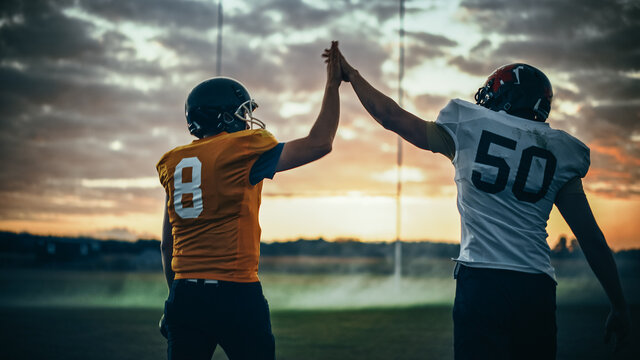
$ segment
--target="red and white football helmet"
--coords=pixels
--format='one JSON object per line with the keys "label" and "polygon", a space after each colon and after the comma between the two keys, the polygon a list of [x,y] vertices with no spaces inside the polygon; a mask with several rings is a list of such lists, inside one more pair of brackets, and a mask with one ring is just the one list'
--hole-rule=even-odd
{"label": "red and white football helmet", "polygon": [[543,72],[532,66],[521,63],[515,63],[502,66],[494,71],[488,78],[483,87],[479,88],[475,96],[476,104],[497,111],[503,110],[511,115],[542,122],[546,121],[550,113],[553,94],[551,83]]}

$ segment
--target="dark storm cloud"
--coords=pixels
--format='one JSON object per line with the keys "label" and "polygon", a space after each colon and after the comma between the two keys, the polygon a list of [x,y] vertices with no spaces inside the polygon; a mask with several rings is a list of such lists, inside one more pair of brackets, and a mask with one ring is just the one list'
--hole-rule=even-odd
{"label": "dark storm cloud", "polygon": [[[120,115],[131,106],[142,101],[148,101],[148,96],[141,92],[130,88],[123,88],[98,82],[94,83],[86,82],[46,71],[24,71],[0,68],[0,81],[13,86],[0,88],[0,99],[7,101],[4,108],[10,114],[31,113],[35,110],[39,110],[43,106],[50,106],[57,109],[73,111],[73,113],[88,115],[105,114]],[[87,122],[91,122],[91,118],[87,118]],[[96,73],[91,76],[98,76]]]}
{"label": "dark storm cloud", "polygon": [[487,51],[485,50],[490,49],[491,45],[491,41],[488,40],[488,39],[484,39],[479,42],[473,47],[470,50],[471,54],[476,53]]}
{"label": "dark storm cloud", "polygon": [[640,104],[629,104],[615,105],[603,105],[585,108],[580,112],[586,119],[594,119],[598,122],[607,124],[618,130],[619,133],[627,135],[632,132],[640,132]]}
{"label": "dark storm cloud", "polygon": [[447,63],[454,66],[462,71],[473,75],[485,77],[498,67],[504,63],[504,60],[497,58],[491,54],[492,50],[492,43],[487,39],[483,39],[471,48],[467,57],[459,55],[449,59]]}
{"label": "dark storm cloud", "polygon": [[60,13],[59,8],[69,4],[69,1],[45,1],[37,0],[20,2],[16,1],[3,2],[1,14],[4,24],[0,29],[0,52],[3,58],[36,58],[65,59],[81,57],[92,52],[99,51],[99,46],[87,36],[87,32],[91,30],[91,25],[83,21],[70,19]]}
{"label": "dark storm cloud", "polygon": [[570,37],[581,37],[589,29],[595,29],[610,30],[619,28],[620,23],[637,16],[638,4],[633,1],[609,0],[579,0],[570,1],[536,0],[515,1],[505,0],[463,0],[460,6],[477,14],[473,14],[484,21],[477,24],[487,30],[493,30],[503,33],[520,34],[551,38],[555,36]]}
{"label": "dark storm cloud", "polygon": [[[120,1],[102,0],[82,0],[80,6],[90,12],[115,22],[130,21],[167,28],[205,30],[215,29],[217,25],[218,13],[218,6],[217,1],[206,2],[202,1],[154,0]],[[288,28],[299,30],[325,25],[344,11],[338,7],[329,7],[329,9],[319,9],[301,1],[281,0],[270,0],[268,1],[248,1],[245,6],[235,9],[232,16],[225,15],[223,22],[234,33],[244,33],[252,35],[263,35]],[[381,14],[385,13],[385,6],[367,5],[367,8],[377,9]],[[276,13],[283,17],[279,22],[273,20],[269,13]],[[223,1],[223,9],[226,7]]]}
{"label": "dark storm cloud", "polygon": [[473,59],[469,59],[462,56],[457,56],[449,59],[448,63],[467,73],[478,76],[487,76],[500,65],[505,62],[499,61],[487,61],[486,59],[480,58],[477,60]]}
{"label": "dark storm cloud", "polygon": [[[223,74],[241,80],[246,86],[249,78],[253,84],[275,91],[280,91],[285,86],[284,79],[275,75],[283,68],[273,60],[280,59],[284,56],[273,49],[266,49],[262,47],[252,48],[245,46],[238,46],[226,45],[222,65]],[[197,80],[190,86],[195,86],[197,82],[215,75],[216,65],[216,43],[199,38],[195,38],[186,34],[177,32],[162,35],[156,39],[164,46],[175,51],[184,62],[170,70],[174,72],[187,74]]]}
{"label": "dark storm cloud", "polygon": [[424,32],[412,32],[408,31],[404,33],[408,39],[412,39],[424,45],[429,45],[437,47],[449,47],[456,46],[458,43],[454,40],[453,40],[441,35]]}
{"label": "dark storm cloud", "polygon": [[420,64],[425,59],[431,59],[444,56],[447,52],[447,48],[455,47],[459,43],[444,36],[440,35],[423,32],[406,32],[407,41],[406,50],[407,54],[405,64],[406,68],[410,68]]}
{"label": "dark storm cloud", "polygon": [[604,69],[585,72],[579,72],[574,74],[570,77],[570,81],[576,85],[584,99],[599,100],[612,100],[616,102],[621,102],[638,100],[640,93],[640,78],[630,77],[614,69]]}
{"label": "dark storm cloud", "polygon": [[[621,42],[611,41],[607,38],[601,39],[585,39],[566,41],[554,41],[546,38],[526,41],[507,41],[501,44],[493,55],[505,59],[527,59],[539,67],[550,68],[571,72],[580,69],[589,69],[614,68],[619,70],[628,71],[640,69],[640,52],[636,49],[640,49],[640,39],[634,44],[626,44],[630,41]],[[629,34],[624,35],[627,39],[635,37],[640,31],[640,26],[635,29],[631,30],[635,35]]]}
{"label": "dark storm cloud", "polygon": [[130,21],[157,26],[181,28],[187,27],[202,30],[215,28],[217,19],[217,2],[169,0],[147,0],[125,1],[103,0],[81,0],[79,3],[80,7],[91,13],[98,15],[112,22]]}
{"label": "dark storm cloud", "polygon": [[468,10],[475,23],[486,33],[498,33],[508,37],[496,50],[494,55],[512,57],[530,58],[545,66],[570,71],[582,68],[590,69],[606,67],[614,67],[619,70],[637,70],[640,66],[640,39],[637,35],[640,31],[640,4],[636,1],[577,0],[571,1],[551,1],[465,0],[460,5]]}

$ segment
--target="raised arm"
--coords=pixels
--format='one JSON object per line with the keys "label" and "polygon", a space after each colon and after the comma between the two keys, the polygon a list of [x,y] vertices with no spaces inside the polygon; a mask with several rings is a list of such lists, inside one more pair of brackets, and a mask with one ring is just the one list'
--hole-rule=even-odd
{"label": "raised arm", "polygon": [[167,205],[169,199],[167,195],[164,204],[164,215],[162,233],[161,244],[161,248],[162,264],[167,284],[170,289],[174,278],[175,274],[172,269],[171,264],[172,261],[173,243],[172,227],[169,218],[168,212]]}
{"label": "raised arm", "polygon": [[627,306],[622,290],[615,261],[605,239],[593,215],[587,199],[582,189],[581,179],[576,178],[563,187],[556,198],[555,204],[575,235],[586,258],[588,263],[603,287],[611,303],[611,311],[606,323],[605,341],[608,343],[613,334],[616,349],[627,339],[630,331],[630,318]]}
{"label": "raised arm", "polygon": [[326,49],[323,56],[327,57],[327,79],[321,108],[318,116],[308,135],[305,137],[290,141],[285,143],[276,168],[276,172],[284,171],[290,169],[312,162],[324,156],[330,152],[332,148],[332,144],[336,133],[340,114],[339,95],[338,91],[341,80],[340,64],[337,55],[337,41],[333,41],[330,49]]}
{"label": "raised arm", "polygon": [[375,120],[386,129],[393,131],[414,145],[422,149],[431,150],[427,136],[428,132],[428,122],[403,109],[393,100],[376,89],[363,78],[358,71],[351,66],[337,48],[342,70],[342,74],[343,80],[351,83],[354,90],[360,101],[364,107]]}

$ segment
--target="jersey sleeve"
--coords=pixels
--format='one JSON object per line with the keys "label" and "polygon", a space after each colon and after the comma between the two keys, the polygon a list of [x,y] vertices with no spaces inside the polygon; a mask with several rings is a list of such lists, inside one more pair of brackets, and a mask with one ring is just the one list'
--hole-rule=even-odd
{"label": "jersey sleeve", "polygon": [[459,146],[458,145],[457,134],[458,128],[460,121],[460,106],[456,100],[451,100],[440,112],[436,120],[435,125],[439,126],[439,128],[444,130],[448,134],[450,138],[453,143],[453,152],[454,156],[450,157],[452,161]]}
{"label": "jersey sleeve", "polygon": [[[275,174],[275,169],[274,160],[276,165],[282,150],[272,152],[264,157],[262,155],[277,147],[278,143],[274,136],[269,132],[263,129],[258,129],[256,130],[250,130],[244,140],[246,158],[249,162],[250,170],[246,179],[247,179],[252,186],[258,183],[265,177],[273,177],[273,174],[269,174],[269,173],[273,164],[273,171]],[[258,166],[255,173],[253,172],[256,162]],[[258,160],[262,158],[264,159],[262,161]]]}
{"label": "jersey sleeve", "polygon": [[561,130],[555,130],[558,137],[556,141],[561,144],[562,144],[563,152],[562,156],[567,164],[564,170],[568,173],[571,178],[576,177],[581,178],[585,177],[590,166],[590,150],[586,145],[576,138],[569,134]]}
{"label": "jersey sleeve", "polygon": [[160,183],[164,187],[166,192],[169,193],[168,188],[167,189],[169,179],[168,172],[166,164],[166,161],[168,154],[165,154],[159,161],[156,166],[157,173],[158,173]]}
{"label": "jersey sleeve", "polygon": [[572,138],[576,143],[574,152],[575,160],[574,164],[575,170],[580,178],[585,177],[587,173],[590,166],[590,149],[580,141],[574,138]]}
{"label": "jersey sleeve", "polygon": [[263,153],[254,164],[251,169],[250,174],[250,184],[255,185],[261,181],[266,178],[272,179],[275,174],[277,165],[279,161],[284,145],[284,143],[279,143],[273,148]]}
{"label": "jersey sleeve", "polygon": [[249,153],[256,154],[261,154],[275,147],[278,143],[274,136],[266,130],[262,129],[258,129],[254,130],[250,130],[246,137],[246,148]]}

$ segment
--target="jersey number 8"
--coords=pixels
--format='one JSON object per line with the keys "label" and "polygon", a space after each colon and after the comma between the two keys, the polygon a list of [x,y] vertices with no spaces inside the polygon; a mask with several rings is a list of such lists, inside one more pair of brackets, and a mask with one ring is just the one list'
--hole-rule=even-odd
{"label": "jersey number 8", "polygon": [[[201,183],[201,169],[202,165],[197,157],[190,157],[188,158],[183,158],[176,167],[174,174],[174,209],[178,216],[184,219],[189,218],[196,218],[203,212],[203,206],[202,191],[200,187]],[[191,195],[192,202],[193,206],[189,207],[183,207],[183,195]],[[183,182],[183,169],[191,169],[191,182]]]}

